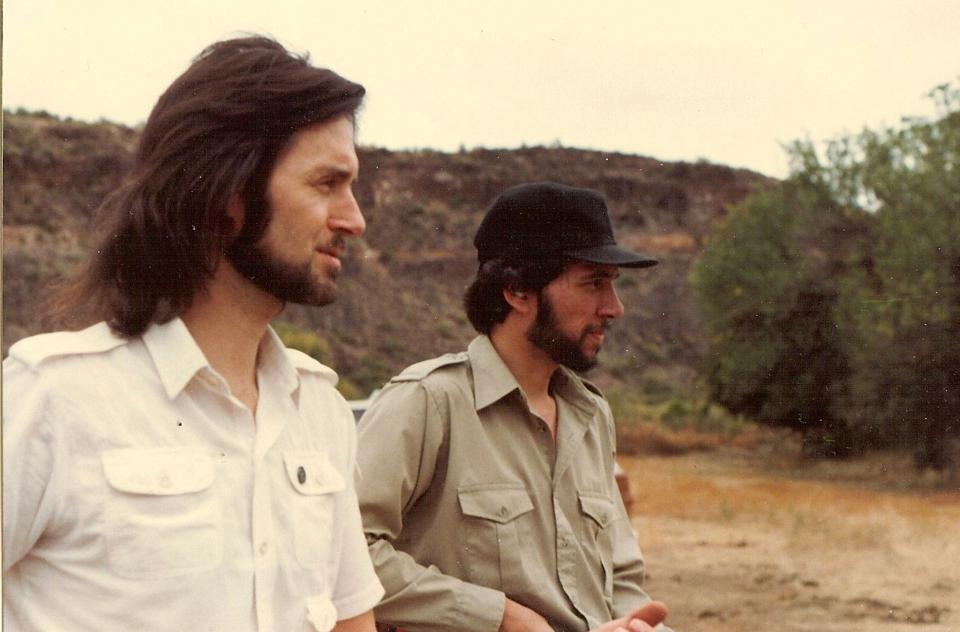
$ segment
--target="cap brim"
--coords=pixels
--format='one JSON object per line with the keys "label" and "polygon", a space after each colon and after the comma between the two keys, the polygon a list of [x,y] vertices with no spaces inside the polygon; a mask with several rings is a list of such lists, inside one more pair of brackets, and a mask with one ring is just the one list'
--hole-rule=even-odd
{"label": "cap brim", "polygon": [[643,254],[635,252],[611,244],[563,252],[563,254],[572,258],[593,263],[632,268],[643,268],[658,265],[658,261]]}

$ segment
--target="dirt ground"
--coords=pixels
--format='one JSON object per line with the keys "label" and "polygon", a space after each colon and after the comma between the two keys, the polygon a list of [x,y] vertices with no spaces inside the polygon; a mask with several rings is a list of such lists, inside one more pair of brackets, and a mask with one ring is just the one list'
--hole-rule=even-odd
{"label": "dirt ground", "polygon": [[678,632],[798,631],[960,632],[960,492],[929,490],[901,491],[823,475],[813,478],[785,469],[758,468],[747,453],[713,452],[671,457],[617,457],[629,476],[636,501],[633,522],[647,561],[647,591],[670,606],[669,624]]}

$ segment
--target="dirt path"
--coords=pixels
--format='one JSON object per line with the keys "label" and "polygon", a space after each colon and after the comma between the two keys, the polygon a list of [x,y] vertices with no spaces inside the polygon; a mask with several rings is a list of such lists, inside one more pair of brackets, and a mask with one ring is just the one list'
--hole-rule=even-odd
{"label": "dirt path", "polygon": [[780,632],[887,631],[960,632],[960,493],[911,493],[876,491],[849,484],[792,479],[754,471],[744,458],[733,455],[699,454],[676,457],[618,457],[629,476],[636,503],[634,523],[648,563],[648,591],[671,606],[670,624],[679,632],[775,631]]}

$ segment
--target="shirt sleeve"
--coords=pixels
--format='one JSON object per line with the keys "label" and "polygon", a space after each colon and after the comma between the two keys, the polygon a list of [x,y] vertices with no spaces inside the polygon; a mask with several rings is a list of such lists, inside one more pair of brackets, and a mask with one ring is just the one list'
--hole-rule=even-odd
{"label": "shirt sleeve", "polygon": [[48,399],[46,391],[35,372],[19,360],[7,359],[3,364],[3,388],[2,411],[3,439],[3,485],[2,518],[3,528],[2,545],[4,574],[28,554],[46,530],[53,517],[59,498],[56,487],[55,465],[64,458],[57,456],[58,446],[63,444],[55,437],[48,420]]}
{"label": "shirt sleeve", "polygon": [[469,583],[442,573],[435,567],[425,567],[395,545],[403,530],[405,514],[429,487],[436,473],[437,462],[444,442],[446,420],[441,417],[429,394],[420,382],[403,382],[388,385],[360,421],[358,461],[361,476],[358,492],[363,523],[371,558],[387,594],[375,610],[378,621],[426,632],[456,629],[468,631],[496,632],[502,619],[506,596],[500,591]]}
{"label": "shirt sleeve", "polygon": [[651,599],[641,588],[644,578],[644,561],[635,536],[630,526],[629,519],[615,483],[614,484],[615,509],[617,516],[613,524],[613,592],[614,616],[620,618]]}
{"label": "shirt sleeve", "polygon": [[352,618],[370,610],[378,603],[384,593],[382,586],[372,566],[363,532],[355,489],[356,453],[356,432],[351,413],[349,420],[345,422],[348,428],[348,448],[349,460],[345,469],[347,488],[341,499],[339,524],[341,542],[339,571],[333,598],[338,620]]}
{"label": "shirt sleeve", "polygon": [[[613,472],[611,470],[611,481],[617,516],[613,524],[613,614],[615,619],[626,615],[652,598],[641,588],[644,580],[645,564],[634,532]],[[668,626],[661,624],[654,629],[658,632],[672,632]]]}

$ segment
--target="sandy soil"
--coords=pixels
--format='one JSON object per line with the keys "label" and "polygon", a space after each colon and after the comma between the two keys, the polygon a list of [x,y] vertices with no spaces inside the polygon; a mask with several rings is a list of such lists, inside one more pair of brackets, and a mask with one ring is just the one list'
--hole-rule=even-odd
{"label": "sandy soil", "polygon": [[670,624],[679,632],[704,631],[852,631],[960,631],[960,492],[907,492],[872,489],[861,484],[827,480],[806,480],[784,473],[760,472],[744,454],[698,454],[675,457],[618,457],[629,476],[636,501],[633,522],[648,564],[647,592],[671,606]]}

